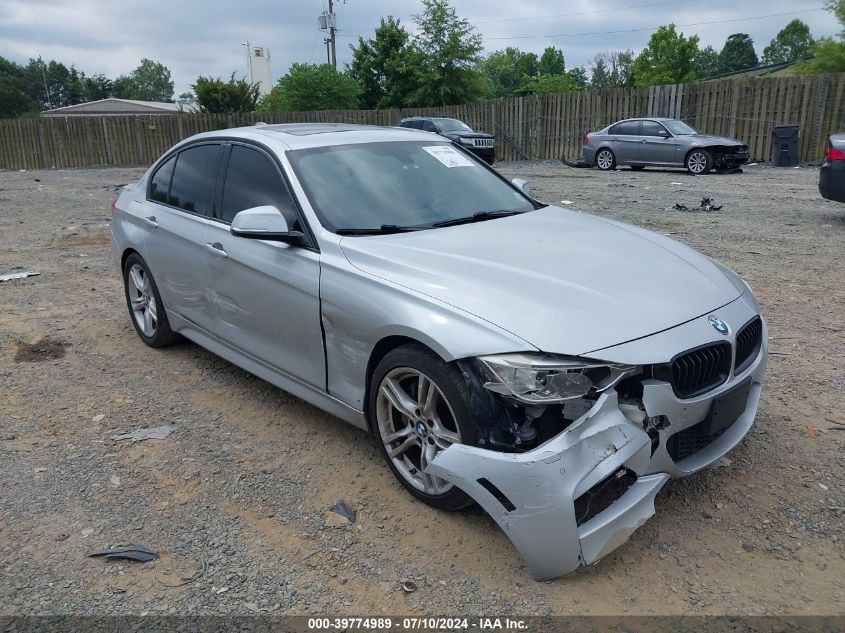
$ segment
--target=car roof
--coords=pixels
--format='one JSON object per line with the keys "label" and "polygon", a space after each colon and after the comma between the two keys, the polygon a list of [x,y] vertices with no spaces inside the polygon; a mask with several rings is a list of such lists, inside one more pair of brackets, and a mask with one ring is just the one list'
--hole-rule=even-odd
{"label": "car roof", "polygon": [[406,128],[366,125],[329,123],[294,123],[268,125],[259,123],[254,126],[225,129],[198,134],[185,140],[195,140],[227,138],[241,138],[271,144],[283,144],[282,149],[294,150],[315,147],[373,142],[383,142],[416,140],[435,142],[430,133]]}
{"label": "car roof", "polygon": [[635,118],[631,118],[618,121],[616,123],[631,121],[654,121],[659,122],[674,121],[679,120],[674,118],[664,117],[637,117]]}

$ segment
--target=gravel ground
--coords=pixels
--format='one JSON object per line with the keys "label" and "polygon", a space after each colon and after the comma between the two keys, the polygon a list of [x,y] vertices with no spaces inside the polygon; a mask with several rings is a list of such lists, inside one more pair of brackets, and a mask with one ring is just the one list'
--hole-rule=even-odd
{"label": "gravel ground", "polygon": [[[596,565],[552,582],[536,583],[498,527],[478,509],[447,515],[416,502],[394,481],[370,437],[189,343],[160,351],[145,347],[133,332],[108,252],[109,206],[118,187],[141,175],[140,169],[0,172],[0,274],[22,266],[42,275],[0,284],[0,477],[0,613],[328,614],[842,614],[845,601],[845,551],[843,547],[845,338],[843,334],[845,207],[818,198],[816,169],[747,168],[744,174],[697,177],[666,171],[600,173],[551,163],[499,164],[502,173],[531,180],[539,198],[668,233],[739,271],[751,283],[770,323],[772,342],[768,379],[755,428],[723,466],[667,485],[657,498],[657,514],[620,549]],[[154,563],[129,563],[84,557],[91,550],[128,542],[140,543],[162,554]],[[360,511],[356,525],[325,526],[326,510],[341,498]],[[165,424],[176,426],[169,438],[133,443],[110,436]],[[725,208],[709,213],[671,210],[676,201],[695,208],[705,194]],[[412,579],[418,590],[406,595],[400,585]]]}

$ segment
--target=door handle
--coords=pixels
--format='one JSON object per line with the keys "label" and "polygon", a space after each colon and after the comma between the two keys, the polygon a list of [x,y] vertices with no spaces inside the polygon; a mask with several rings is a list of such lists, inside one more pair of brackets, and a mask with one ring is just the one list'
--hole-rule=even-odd
{"label": "door handle", "polygon": [[154,228],[158,228],[158,224],[156,220],[155,216],[149,216],[143,219],[150,227]]}
{"label": "door handle", "polygon": [[222,245],[218,242],[219,243],[205,243],[205,249],[212,254],[218,257],[224,258],[228,257],[227,252],[223,249]]}

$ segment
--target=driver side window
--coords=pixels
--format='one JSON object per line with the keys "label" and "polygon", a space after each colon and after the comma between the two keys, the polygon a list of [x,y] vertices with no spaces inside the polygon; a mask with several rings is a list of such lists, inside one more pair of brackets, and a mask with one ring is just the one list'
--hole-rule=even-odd
{"label": "driver side window", "polygon": [[281,212],[292,230],[301,230],[291,194],[273,162],[260,151],[240,145],[233,145],[224,183],[221,217],[222,222],[230,223],[236,214],[243,210],[259,206],[270,205],[276,206]]}
{"label": "driver side window", "polygon": [[431,121],[427,120],[423,122],[423,130],[425,131],[432,132],[436,132],[438,131],[436,127]]}

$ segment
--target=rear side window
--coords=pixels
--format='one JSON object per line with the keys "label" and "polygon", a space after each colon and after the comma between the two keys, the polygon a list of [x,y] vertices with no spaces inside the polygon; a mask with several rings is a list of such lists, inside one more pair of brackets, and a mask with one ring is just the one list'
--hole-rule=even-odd
{"label": "rear side window", "polygon": [[233,144],[224,185],[222,209],[222,221],[229,223],[239,211],[259,206],[268,205],[276,206],[282,213],[292,229],[299,230],[293,200],[274,163],[263,153],[253,149]]}
{"label": "rear side window", "polygon": [[168,201],[170,205],[198,214],[206,216],[212,216],[213,197],[221,145],[201,145],[181,151],[178,155],[172,179]]}
{"label": "rear side window", "polygon": [[422,129],[425,131],[433,132],[437,132],[437,127],[430,121],[428,120],[423,121],[423,125]]}
{"label": "rear side window", "polygon": [[659,123],[652,121],[642,121],[642,136],[659,136],[667,133],[664,127]]}
{"label": "rear side window", "polygon": [[622,122],[615,125],[610,129],[610,133],[616,135],[640,135],[640,121],[628,121],[626,122]]}
{"label": "rear side window", "polygon": [[171,179],[176,159],[175,156],[165,162],[155,173],[151,181],[149,195],[150,200],[166,204],[168,201],[168,197]]}

